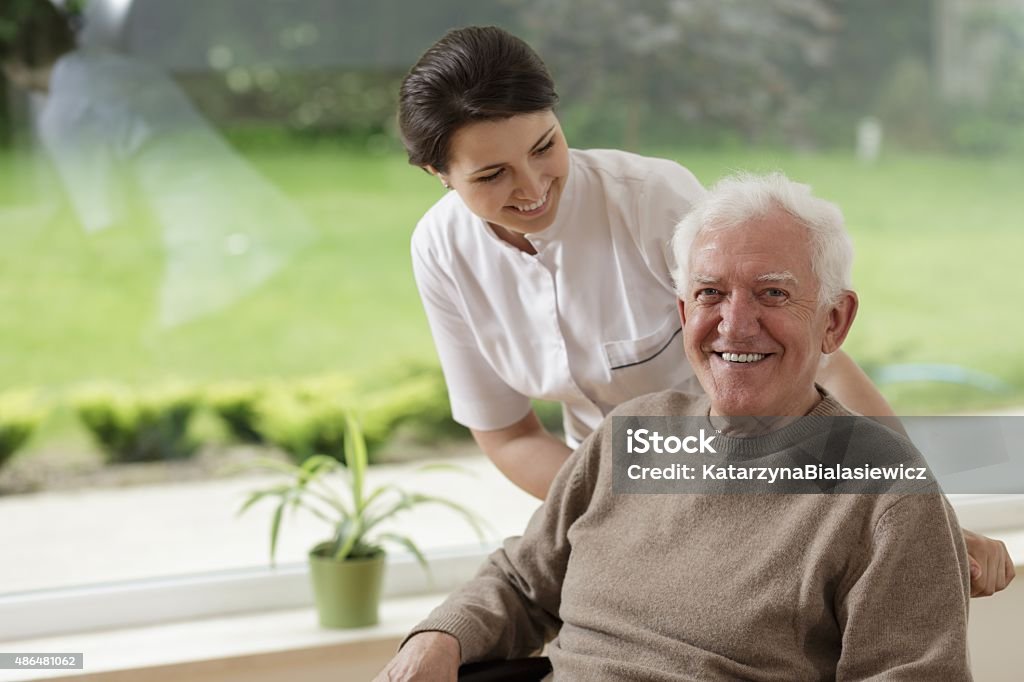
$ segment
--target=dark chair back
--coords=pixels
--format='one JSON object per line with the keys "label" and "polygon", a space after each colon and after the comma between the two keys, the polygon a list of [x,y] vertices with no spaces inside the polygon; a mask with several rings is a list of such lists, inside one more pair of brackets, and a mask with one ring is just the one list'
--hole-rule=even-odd
{"label": "dark chair back", "polygon": [[552,671],[550,660],[546,657],[532,657],[528,658],[482,662],[467,664],[460,667],[458,678],[459,682],[538,682]]}

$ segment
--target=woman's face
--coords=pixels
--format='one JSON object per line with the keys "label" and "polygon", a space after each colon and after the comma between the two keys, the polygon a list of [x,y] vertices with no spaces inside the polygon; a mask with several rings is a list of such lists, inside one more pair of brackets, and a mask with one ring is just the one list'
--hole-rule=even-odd
{"label": "woman's face", "polygon": [[519,115],[506,119],[467,124],[453,135],[448,173],[440,174],[428,168],[457,191],[469,209],[484,220],[521,234],[537,233],[550,226],[555,218],[569,168],[568,148],[557,119],[552,111]]}

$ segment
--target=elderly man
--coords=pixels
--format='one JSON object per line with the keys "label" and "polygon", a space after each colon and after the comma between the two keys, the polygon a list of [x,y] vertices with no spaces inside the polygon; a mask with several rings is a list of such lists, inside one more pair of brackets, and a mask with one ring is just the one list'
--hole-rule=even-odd
{"label": "elderly man", "polygon": [[[970,680],[966,647],[969,576],[967,553],[955,516],[936,487],[901,494],[617,495],[612,482],[623,452],[613,453],[614,419],[610,417],[568,460],[522,537],[510,539],[491,557],[475,579],[454,594],[418,626],[380,678],[454,680],[460,662],[527,656],[557,634],[548,651],[557,680]],[[680,265],[676,280],[687,354],[706,396],[669,391],[641,397],[620,407],[614,415],[698,416],[713,430],[716,456],[778,463],[789,461],[809,430],[852,415],[813,382],[820,360],[841,347],[856,314],[858,298],[850,289],[852,250],[837,207],[811,195],[809,188],[778,175],[740,176],[721,181],[680,225],[672,245]],[[913,451],[901,436],[865,418],[844,446],[863,458],[881,453]]]}

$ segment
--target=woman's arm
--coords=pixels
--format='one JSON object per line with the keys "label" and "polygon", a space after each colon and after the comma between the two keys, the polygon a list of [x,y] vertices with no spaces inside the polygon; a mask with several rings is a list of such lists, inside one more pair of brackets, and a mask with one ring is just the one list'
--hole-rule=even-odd
{"label": "woman's arm", "polygon": [[[837,351],[818,372],[817,381],[836,397],[838,401],[852,410],[866,416],[883,417],[879,421],[899,432],[905,432],[895,413],[862,369],[844,351]],[[970,564],[971,597],[989,596],[1004,589],[1015,577],[1012,559],[1003,543],[963,528],[963,535],[967,546]]]}
{"label": "woman's arm", "polygon": [[895,413],[867,375],[844,351],[840,350],[830,356],[817,373],[817,382],[830,392],[841,404],[853,411],[865,416],[878,417],[895,417]]}
{"label": "woman's arm", "polygon": [[545,499],[552,481],[572,451],[566,444],[548,432],[531,409],[522,419],[507,427],[494,430],[470,430],[473,436],[480,447],[502,473],[517,486],[541,500]]}

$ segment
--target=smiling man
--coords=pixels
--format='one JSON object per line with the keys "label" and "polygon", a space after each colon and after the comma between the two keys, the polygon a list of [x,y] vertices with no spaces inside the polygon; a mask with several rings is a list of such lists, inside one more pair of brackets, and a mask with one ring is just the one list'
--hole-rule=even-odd
{"label": "smiling man", "polygon": [[876,486],[846,485],[752,490],[715,482],[693,494],[625,494],[645,491],[621,486],[622,472],[636,461],[627,451],[623,420],[686,417],[714,439],[714,448],[689,456],[733,470],[801,471],[807,461],[874,464],[881,458],[920,465],[924,462],[905,438],[873,420],[855,417],[813,381],[822,359],[840,348],[854,320],[858,303],[850,283],[852,250],[839,209],[781,175],[732,177],[717,184],[679,227],[672,244],[679,267],[675,272],[686,354],[705,393],[660,392],[625,403],[569,458],[522,537],[507,540],[469,584],[457,591],[416,628],[379,680],[454,680],[459,663],[526,656],[545,644],[557,680],[969,680],[966,639],[969,582],[967,553],[956,517],[934,482]]}
{"label": "smiling man", "polygon": [[[830,203],[812,199],[804,188],[775,175],[762,179],[740,176],[720,182],[715,196],[679,226],[672,244],[680,264],[676,274],[680,315],[684,322],[686,353],[705,391],[714,397],[711,414],[756,415],[805,415],[822,399],[813,382],[822,357],[837,351],[852,324],[858,303],[850,281],[852,246],[838,209]],[[815,256],[823,278],[816,274]]]}

